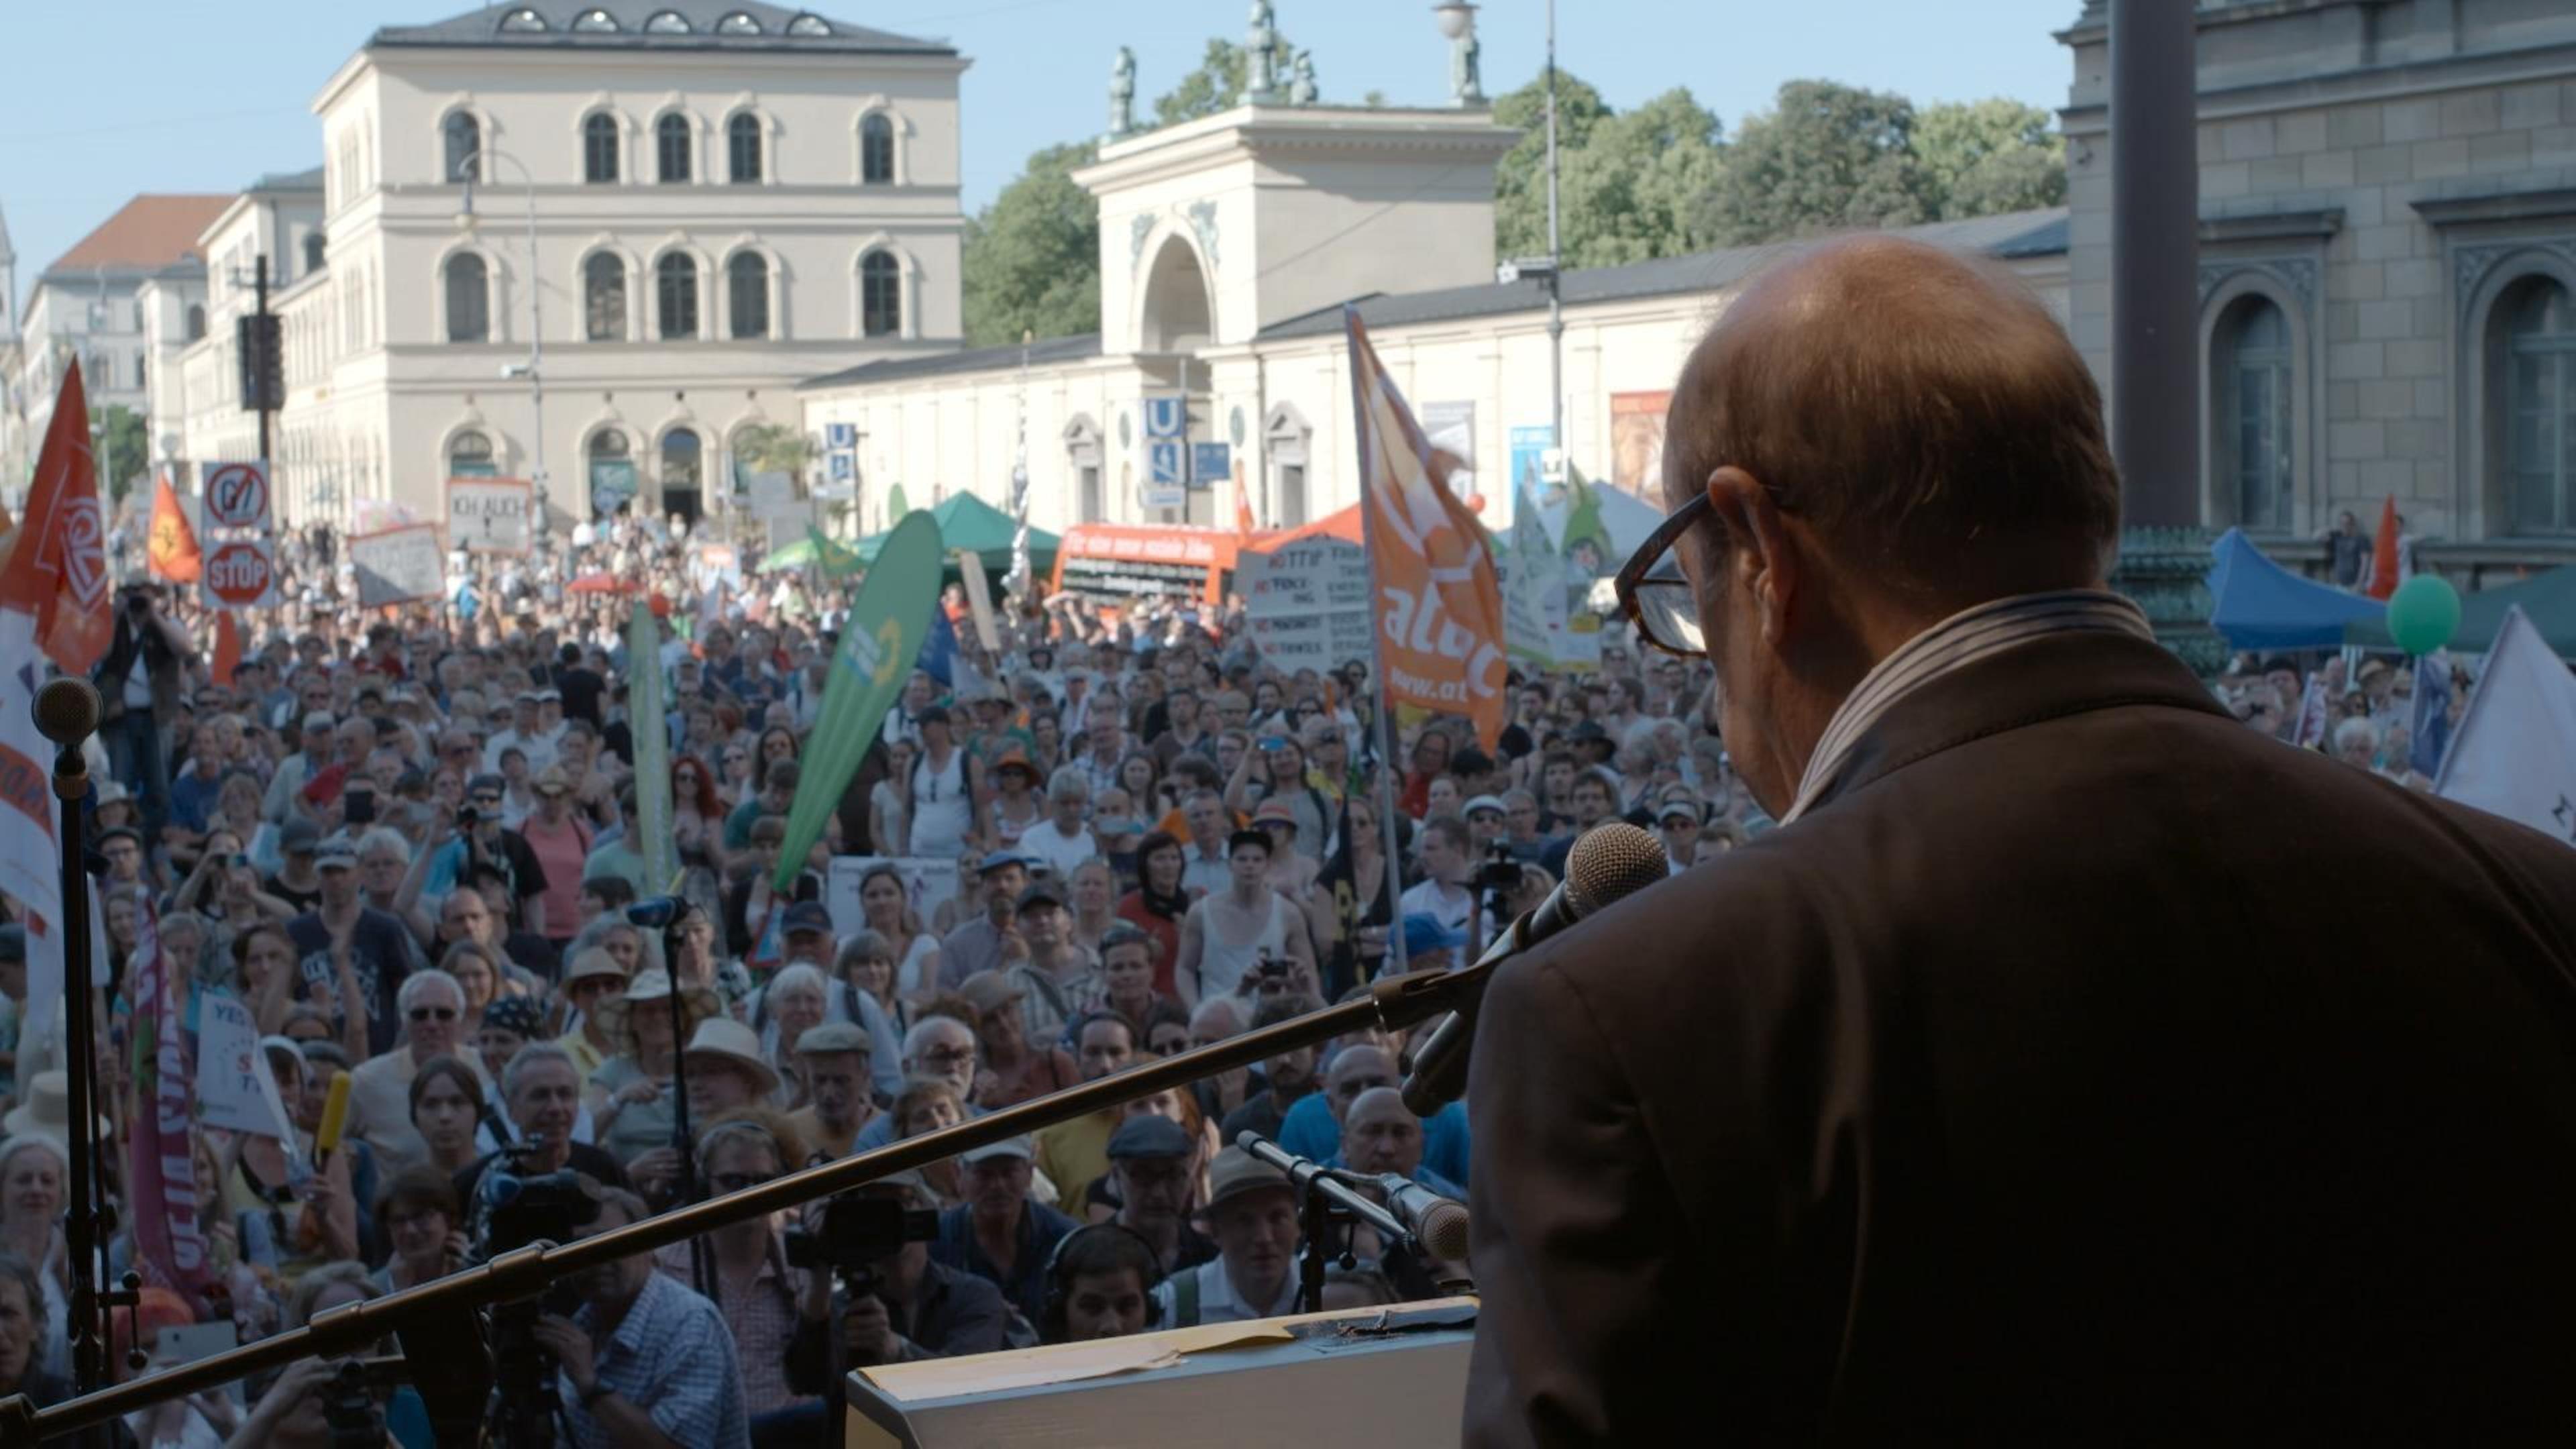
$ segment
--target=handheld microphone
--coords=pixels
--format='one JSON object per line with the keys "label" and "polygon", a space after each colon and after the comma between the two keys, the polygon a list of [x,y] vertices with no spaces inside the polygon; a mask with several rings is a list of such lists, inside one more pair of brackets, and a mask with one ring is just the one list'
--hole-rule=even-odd
{"label": "handheld microphone", "polygon": [[657,930],[666,928],[685,914],[690,908],[690,904],[685,898],[674,895],[661,895],[638,900],[625,907],[625,915],[628,922],[641,928]]}
{"label": "handheld microphone", "polygon": [[1456,1200],[1442,1195],[1406,1177],[1391,1173],[1379,1173],[1369,1180],[1385,1198],[1387,1209],[1433,1259],[1462,1264],[1467,1263],[1471,1239],[1468,1207]]}
{"label": "handheld microphone", "polygon": [[[1670,863],[1660,843],[1651,833],[1623,821],[1608,821],[1576,839],[1567,857],[1565,878],[1535,910],[1516,921],[1488,949],[1471,970],[1484,969],[1533,948],[1605,906],[1668,877]],[[1448,1015],[1428,1036],[1400,1090],[1405,1107],[1426,1119],[1465,1092],[1477,1010],[1473,1002]]]}

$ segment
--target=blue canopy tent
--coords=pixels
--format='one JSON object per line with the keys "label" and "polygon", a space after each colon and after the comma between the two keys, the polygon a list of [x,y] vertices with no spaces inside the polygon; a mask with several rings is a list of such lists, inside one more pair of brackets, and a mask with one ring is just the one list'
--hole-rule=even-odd
{"label": "blue canopy tent", "polygon": [[2346,641],[2346,626],[2360,620],[2379,621],[2386,615],[2384,602],[2302,578],[2268,558],[2240,529],[2230,528],[2216,541],[2207,586],[2214,602],[2210,623],[2234,648],[2249,651],[2341,648]]}

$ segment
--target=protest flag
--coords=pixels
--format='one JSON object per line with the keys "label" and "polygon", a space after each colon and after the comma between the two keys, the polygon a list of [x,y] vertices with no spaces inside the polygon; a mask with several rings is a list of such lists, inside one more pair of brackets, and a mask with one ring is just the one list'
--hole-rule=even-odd
{"label": "protest flag", "polygon": [[2436,777],[2435,794],[2517,821],[2576,847],[2576,679],[2520,608],[2509,608]]}
{"label": "protest flag", "polygon": [[202,553],[197,539],[166,471],[157,479],[147,542],[147,563],[152,576],[169,582],[197,583],[202,572]]}
{"label": "protest flag", "polygon": [[[16,542],[0,575],[0,609],[22,612],[33,618],[35,643],[66,673],[86,675],[109,646],[113,626],[95,462],[87,429],[88,408],[79,365],[76,361],[67,369],[40,451]],[[0,653],[0,659],[13,663],[24,656],[13,651]]]}
{"label": "protest flag", "polygon": [[1382,678],[1393,702],[1469,718],[1486,750],[1495,749],[1505,724],[1506,631],[1501,587],[1482,527],[1447,482],[1457,460],[1432,446],[1370,345],[1356,308],[1345,308],[1365,522]]}
{"label": "protest flag", "polygon": [[933,615],[945,615],[937,605],[944,552],[936,519],[927,512],[902,516],[884,540],[845,621],[790,811],[774,888],[791,894],[814,841],[818,840],[907,677],[909,664],[919,656]]}

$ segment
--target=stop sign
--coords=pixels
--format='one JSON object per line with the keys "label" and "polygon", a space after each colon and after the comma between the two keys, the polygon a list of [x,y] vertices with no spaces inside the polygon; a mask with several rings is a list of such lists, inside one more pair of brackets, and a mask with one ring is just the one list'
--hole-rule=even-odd
{"label": "stop sign", "polygon": [[203,579],[205,590],[224,606],[236,609],[257,606],[270,593],[273,582],[273,568],[264,542],[252,540],[221,543],[204,561]]}

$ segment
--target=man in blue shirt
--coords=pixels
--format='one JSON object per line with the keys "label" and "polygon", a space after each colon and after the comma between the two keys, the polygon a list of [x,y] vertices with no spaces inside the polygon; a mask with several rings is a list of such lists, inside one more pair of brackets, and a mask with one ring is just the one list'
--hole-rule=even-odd
{"label": "man in blue shirt", "polygon": [[[572,1442],[583,1449],[666,1443],[697,1449],[749,1449],[749,1433],[741,1378],[731,1333],[713,1303],[656,1270],[650,1254],[636,1254],[581,1273],[569,1281],[585,1302],[572,1318],[543,1314],[531,1334],[560,1364],[562,1409]],[[578,1235],[586,1238],[639,1221],[647,1214],[643,1202],[625,1189],[603,1188],[597,1215]]]}

